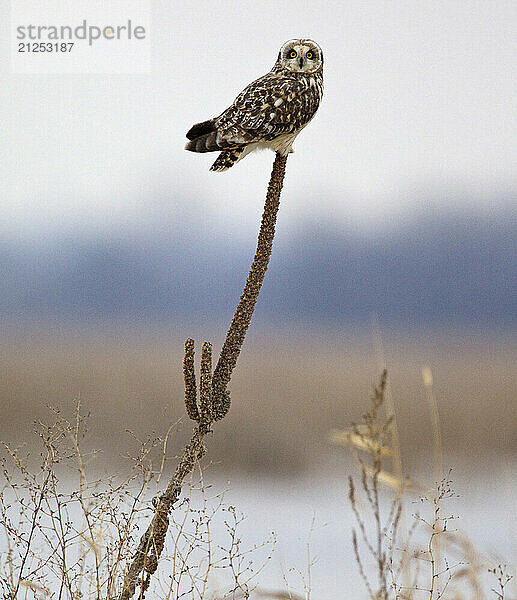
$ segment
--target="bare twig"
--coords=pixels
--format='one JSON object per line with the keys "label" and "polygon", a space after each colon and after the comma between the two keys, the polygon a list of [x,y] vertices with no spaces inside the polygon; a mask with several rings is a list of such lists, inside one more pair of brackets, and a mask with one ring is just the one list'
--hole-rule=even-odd
{"label": "bare twig", "polygon": [[505,596],[505,589],[506,585],[510,582],[513,576],[508,573],[506,565],[500,564],[495,567],[488,569],[489,573],[493,574],[496,578],[498,583],[498,588],[492,588],[491,591],[495,593],[497,600],[504,600]]}

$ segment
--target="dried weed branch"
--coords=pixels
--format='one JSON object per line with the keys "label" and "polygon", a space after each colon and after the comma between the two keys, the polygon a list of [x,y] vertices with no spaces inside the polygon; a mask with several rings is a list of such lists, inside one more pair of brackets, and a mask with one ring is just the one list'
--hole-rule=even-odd
{"label": "dried weed branch", "polygon": [[[463,563],[459,561],[451,566],[446,557],[442,559],[438,550],[438,538],[449,531],[448,524],[455,517],[444,515],[442,503],[455,495],[451,485],[450,474],[437,484],[437,491],[432,495],[421,495],[420,502],[431,511],[431,516],[427,518],[417,513],[405,540],[401,539],[401,516],[403,512],[403,492],[412,489],[422,490],[422,486],[405,479],[401,480],[383,469],[383,459],[393,459],[392,432],[393,415],[383,411],[386,395],[387,374],[384,370],[380,383],[374,390],[369,410],[363,416],[363,424],[352,426],[352,433],[335,432],[331,439],[352,447],[361,469],[361,490],[366,500],[366,511],[362,511],[353,478],[349,477],[349,499],[357,524],[358,531],[353,531],[352,544],[355,558],[369,597],[373,600],[412,600],[415,592],[424,593],[429,600],[438,600],[443,597],[453,577],[453,571]],[[380,496],[381,483],[395,491],[392,500],[383,508]],[[413,539],[419,527],[427,540],[423,548],[414,544]],[[376,583],[374,584],[365,565],[367,560],[373,563],[376,573]],[[420,563],[428,565],[428,573],[420,568]],[[367,453],[365,459],[361,452]]]}
{"label": "dried weed branch", "polygon": [[507,585],[514,577],[508,573],[507,566],[499,563],[496,567],[489,569],[489,573],[491,573],[497,580],[498,584],[498,588],[492,588],[492,592],[496,595],[497,600],[504,600],[505,596],[505,589]]}
{"label": "dried weed branch", "polygon": [[[503,565],[487,568],[493,561],[481,556],[466,536],[450,529],[450,523],[455,517],[444,511],[448,500],[457,497],[452,488],[451,471],[437,482],[431,492],[422,485],[406,478],[400,479],[396,476],[397,463],[392,426],[394,422],[391,406],[385,406],[387,387],[387,376],[384,370],[380,383],[374,390],[369,409],[363,417],[363,422],[348,429],[332,431],[330,438],[333,443],[349,447],[360,465],[361,486],[355,484],[353,478],[349,477],[349,500],[358,528],[352,532],[352,547],[360,575],[370,600],[413,600],[420,597],[429,600],[462,600],[466,598],[485,600],[486,596],[483,589],[483,574],[488,572],[496,577],[499,586],[491,590],[499,600],[504,600],[505,587],[512,578]],[[427,397],[432,409],[435,474],[441,471],[441,439],[436,401]],[[420,511],[412,514],[413,522],[406,533],[402,524],[403,506],[407,492],[418,492]],[[433,385],[430,368],[423,372],[426,389]],[[380,491],[381,483],[391,492],[391,498],[381,498]],[[383,463],[389,461],[395,474],[389,472]]]}
{"label": "dried weed branch", "polygon": [[[24,454],[22,450],[5,446],[2,475],[5,484],[0,489],[0,597],[10,600],[25,598],[67,600],[91,599],[112,600],[117,597],[141,533],[139,525],[153,514],[150,500],[156,492],[164,467],[170,428],[163,439],[153,438],[142,441],[133,436],[137,449],[131,460],[129,475],[98,479],[91,477],[90,454],[85,453],[82,444],[85,428],[85,417],[78,412],[69,420],[56,410],[49,425],[38,424],[36,431],[42,448],[36,465],[33,456]],[[165,564],[153,581],[153,598],[168,600],[176,599],[205,600],[246,598],[255,587],[259,575],[270,560],[275,544],[275,534],[261,544],[246,548],[241,541],[240,528],[243,518],[234,508],[224,506],[224,492],[210,495],[198,462],[198,473],[191,473],[185,482],[186,492],[172,513],[167,542],[169,550],[163,560]],[[153,449],[161,453],[157,471],[152,468],[150,457]],[[223,525],[227,535],[213,536],[213,530]],[[225,591],[216,595],[217,588]]]}
{"label": "dried weed branch", "polygon": [[[49,424],[37,423],[35,430],[41,445],[40,458],[35,469],[32,463],[34,459],[21,449],[4,445],[5,455],[2,461],[3,486],[0,490],[0,535],[8,550],[0,554],[0,586],[4,598],[12,600],[23,597],[73,599],[81,597],[102,598],[114,598],[122,582],[125,566],[130,558],[138,528],[137,522],[148,509],[146,500],[151,481],[156,476],[148,457],[158,440],[138,441],[139,449],[133,458],[131,472],[127,478],[91,479],[87,476],[87,466],[92,454],[84,454],[81,444],[85,430],[79,404],[73,419],[69,420],[58,411],[53,411],[53,421]],[[70,489],[69,476],[79,481]]]}
{"label": "dried weed branch", "polygon": [[[440,565],[440,558],[437,552],[437,541],[439,536],[447,532],[449,523],[455,517],[448,515],[443,515],[443,501],[455,496],[452,488],[451,471],[449,471],[448,476],[438,483],[436,492],[431,499],[427,497],[422,497],[420,502],[428,502],[432,507],[432,519],[428,520],[420,515],[415,515],[415,519],[424,524],[428,529],[429,534],[428,539],[427,548],[421,552],[419,558],[423,558],[429,565],[430,572],[428,578],[429,584],[428,588],[417,587],[416,589],[420,589],[428,593],[429,600],[438,600],[443,597],[448,586],[452,579],[452,570],[446,557],[443,559],[444,567]],[[440,589],[438,586],[439,581],[442,576],[445,576],[445,581]]]}
{"label": "dried weed branch", "polygon": [[[359,534],[354,530],[352,534],[352,543],[355,557],[358,564],[360,573],[370,598],[377,600],[387,600],[391,586],[388,582],[389,566],[393,561],[391,547],[385,543],[387,538],[396,539],[401,513],[400,498],[398,494],[393,499],[385,517],[381,514],[380,485],[383,476],[382,463],[383,456],[393,456],[390,446],[392,433],[390,428],[393,420],[392,414],[384,419],[380,415],[385,399],[388,372],[384,370],[379,384],[374,390],[369,410],[363,415],[363,425],[353,425],[353,440],[357,440],[357,447],[367,451],[371,459],[371,465],[367,464],[360,454],[356,453],[361,469],[361,486],[373,517],[374,533],[372,539],[368,534],[366,523],[360,514],[357,495],[352,477],[349,477],[349,500],[357,523]],[[360,549],[360,539],[377,568],[377,583],[374,587],[368,578]],[[402,488],[404,483],[397,481],[396,489]]]}
{"label": "dried weed branch", "polygon": [[197,424],[191,439],[185,448],[176,470],[165,491],[157,501],[153,518],[141,540],[125,578],[119,600],[130,600],[139,584],[141,599],[149,586],[151,577],[156,571],[159,558],[162,553],[169,524],[169,514],[174,503],[178,500],[184,478],[192,471],[204,452],[203,438],[210,430],[212,423],[223,418],[230,408],[230,396],[227,389],[251,320],[271,255],[281,191],[284,179],[287,157],[277,154],[275,159],[267,192],[255,256],[241,297],[228,331],[215,369],[212,374],[211,343],[203,342],[201,358],[201,373],[198,397],[194,365],[194,340],[188,339],[185,343],[184,368],[186,412]]}

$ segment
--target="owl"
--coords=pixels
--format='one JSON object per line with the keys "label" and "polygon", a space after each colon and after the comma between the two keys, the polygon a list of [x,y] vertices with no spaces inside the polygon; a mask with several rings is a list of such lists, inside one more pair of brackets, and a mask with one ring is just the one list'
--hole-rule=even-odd
{"label": "owl", "polygon": [[270,72],[249,84],[237,97],[231,106],[218,116],[193,126],[186,135],[189,141],[186,145],[186,150],[202,153],[216,151],[221,152],[211,167],[211,171],[225,171],[255,149],[268,148],[284,156],[292,150],[292,145],[296,137],[315,115],[323,95],[323,53],[318,44],[309,39],[294,39],[285,43],[280,50],[277,60]]}

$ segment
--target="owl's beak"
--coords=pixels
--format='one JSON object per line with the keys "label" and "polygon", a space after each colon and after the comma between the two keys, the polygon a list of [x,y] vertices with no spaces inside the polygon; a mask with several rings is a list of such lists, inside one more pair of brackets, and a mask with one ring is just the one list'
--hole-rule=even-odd
{"label": "owl's beak", "polygon": [[300,69],[303,68],[304,59],[301,56],[299,59],[299,65]]}

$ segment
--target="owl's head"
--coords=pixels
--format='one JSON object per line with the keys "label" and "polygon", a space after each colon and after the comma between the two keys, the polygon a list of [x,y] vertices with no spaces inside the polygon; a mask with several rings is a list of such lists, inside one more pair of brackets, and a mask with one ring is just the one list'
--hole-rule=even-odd
{"label": "owl's head", "polygon": [[286,42],[281,49],[278,58],[277,63],[283,68],[293,72],[304,73],[312,73],[317,71],[322,68],[323,62],[323,54],[319,45],[311,39],[293,39]]}

